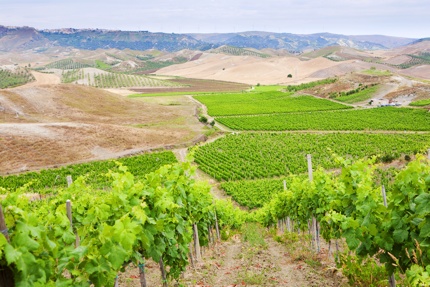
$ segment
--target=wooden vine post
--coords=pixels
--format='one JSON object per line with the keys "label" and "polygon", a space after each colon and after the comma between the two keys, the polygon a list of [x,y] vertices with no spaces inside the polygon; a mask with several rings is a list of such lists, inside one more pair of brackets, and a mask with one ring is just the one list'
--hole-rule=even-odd
{"label": "wooden vine post", "polygon": [[[394,273],[392,273],[389,277],[388,279],[390,287],[396,287],[396,282]],[[381,194],[382,192],[383,202],[383,203],[385,207],[389,206],[387,204],[386,192],[385,187],[386,186],[382,185]]]}
{"label": "wooden vine post", "polygon": [[[312,228],[313,234],[312,236],[315,243],[315,246],[318,253],[320,252],[319,232],[318,231],[318,223],[314,215],[312,218]],[[313,180],[313,176],[312,159],[311,154],[307,154],[307,161],[308,169],[309,181],[312,182]]]}
{"label": "wooden vine post", "polygon": [[[0,286],[11,287],[15,286],[13,270],[8,266],[0,266]],[[2,206],[0,204],[0,231],[4,236],[8,242],[10,242],[10,238],[6,224],[5,220]]]}
{"label": "wooden vine post", "polygon": [[70,187],[73,182],[72,176],[70,175],[69,174],[66,178],[68,187]]}
{"label": "wooden vine post", "polygon": [[143,263],[139,263],[138,266],[139,270],[140,284],[141,287],[147,287],[145,272],[145,264]]}
{"label": "wooden vine post", "polygon": [[167,277],[163,261],[162,257],[161,256],[159,263],[161,274],[163,285],[163,287],[168,287],[167,281]]}
{"label": "wooden vine post", "polygon": [[218,223],[217,216],[216,207],[214,210],[215,222],[215,226],[216,230],[217,240],[220,240],[221,236],[220,238],[220,232]]}
{"label": "wooden vine post", "polygon": [[[67,216],[70,222],[70,226],[73,231],[72,211],[71,206],[71,202],[72,201],[68,200],[66,202],[66,208]],[[76,236],[75,247],[79,247],[80,245],[80,240],[79,236],[76,231]]]}
{"label": "wooden vine post", "polygon": [[200,247],[198,231],[197,224],[193,224],[193,234],[194,242],[195,258],[196,262],[201,262],[202,258],[201,255],[201,251]]}
{"label": "wooden vine post", "polygon": [[[286,228],[288,232],[291,232],[291,221],[289,216],[287,216],[286,221]],[[287,187],[286,180],[283,180],[283,190],[286,191],[287,189]]]}

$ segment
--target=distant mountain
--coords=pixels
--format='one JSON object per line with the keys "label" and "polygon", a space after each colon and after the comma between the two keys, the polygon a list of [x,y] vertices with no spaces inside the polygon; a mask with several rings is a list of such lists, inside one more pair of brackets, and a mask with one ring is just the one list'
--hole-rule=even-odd
{"label": "distant mountain", "polygon": [[177,51],[185,49],[200,50],[214,49],[214,45],[197,40],[188,35],[182,34],[153,33],[146,31],[120,31],[96,29],[76,29],[70,28],[66,29],[44,30],[38,30],[28,27],[10,27],[0,26],[0,51],[24,50],[38,48],[46,48],[55,46],[68,47],[91,50],[99,49],[111,49],[109,48],[123,49],[144,50],[153,49],[169,51]]}
{"label": "distant mountain", "polygon": [[188,34],[196,39],[206,42],[219,45],[219,44],[246,48],[252,48],[261,49],[265,48],[280,49],[286,49],[290,51],[296,51],[301,52],[307,50],[313,50],[335,45],[354,48],[362,50],[388,49],[400,46],[406,45],[416,40],[412,38],[405,38],[376,35],[349,36],[329,33],[321,33],[304,35],[300,34],[261,32],[245,32],[241,33],[207,34]]}
{"label": "distant mountain", "polygon": [[303,35],[286,33],[254,32],[214,34],[197,34],[153,33],[146,31],[128,31],[93,29],[69,29],[39,30],[29,27],[10,27],[0,26],[0,51],[11,51],[33,49],[42,49],[52,47],[70,47],[90,50],[111,48],[141,50],[154,49],[172,52],[186,49],[203,51],[224,46],[230,46],[242,48],[267,49],[282,49],[292,52],[302,52],[306,50],[313,50],[331,46],[343,46],[363,50],[386,49],[402,46],[417,40],[418,39],[393,37],[379,35],[367,36],[349,36],[326,33]]}
{"label": "distant mountain", "polygon": [[430,37],[426,38],[419,39],[417,40],[412,43],[413,44],[424,42],[428,42],[429,41],[430,43]]}

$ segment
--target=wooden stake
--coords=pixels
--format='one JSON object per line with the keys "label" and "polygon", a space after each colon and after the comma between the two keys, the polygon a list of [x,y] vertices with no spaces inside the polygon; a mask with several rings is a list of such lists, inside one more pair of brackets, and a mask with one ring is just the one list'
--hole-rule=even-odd
{"label": "wooden stake", "polygon": [[73,182],[72,176],[70,175],[69,174],[66,178],[68,187],[70,187]]}
{"label": "wooden stake", "polygon": [[201,253],[199,239],[197,224],[193,224],[194,242],[196,260],[197,262],[201,262],[202,258],[201,257]]}
{"label": "wooden stake", "polygon": [[315,233],[316,241],[316,246],[318,254],[320,252],[320,248],[319,233],[319,224],[315,217],[313,218],[314,220]]}
{"label": "wooden stake", "polygon": [[211,246],[209,244],[213,243],[212,242],[211,233],[211,228],[209,224],[208,226],[208,246]]}
{"label": "wooden stake", "polygon": [[216,209],[214,213],[215,215],[215,223],[217,238],[217,240],[220,240],[220,232],[218,223]]}
{"label": "wooden stake", "polygon": [[0,204],[0,230],[1,232],[5,237],[8,242],[10,242],[10,238],[6,224],[2,207]]}
{"label": "wooden stake", "polygon": [[389,283],[390,287],[396,287],[396,282],[394,272],[389,278]]}
{"label": "wooden stake", "polygon": [[145,272],[145,265],[146,264],[142,263],[138,265],[139,269],[140,285],[142,287],[147,287]]}
{"label": "wooden stake", "polygon": [[[71,205],[71,201],[69,200],[68,200],[66,202],[66,208],[67,216],[70,222],[70,226],[73,232],[72,212]],[[80,243],[80,239],[79,236],[76,231],[75,235],[76,235],[75,247],[79,247]]]}
{"label": "wooden stake", "polygon": [[311,154],[308,154],[307,156],[308,172],[309,177],[309,181],[313,181],[313,176],[312,163],[312,159]]}
{"label": "wooden stake", "polygon": [[[14,273],[12,269],[8,266],[1,266],[0,271],[0,286],[15,286],[14,275]],[[10,238],[6,224],[2,207],[0,204],[0,230],[1,232],[5,237],[8,242],[10,242]]]}
{"label": "wooden stake", "polygon": [[70,222],[70,227],[73,228],[72,215],[71,205],[71,201],[69,200],[67,200],[66,203],[66,208],[67,216]]}
{"label": "wooden stake", "polygon": [[[318,227],[318,223],[315,217],[313,215],[312,220],[313,238],[315,242],[315,246],[318,252],[320,251],[319,236]],[[312,159],[311,154],[308,154],[307,156],[308,174],[310,183],[311,182],[313,181],[313,176]]]}
{"label": "wooden stake", "polygon": [[167,281],[165,268],[164,267],[163,260],[161,257],[159,263],[162,278],[163,286],[164,287],[168,287]]}
{"label": "wooden stake", "polygon": [[189,257],[191,265],[194,269],[195,266],[194,263],[193,252],[192,243],[190,243],[189,246]]}
{"label": "wooden stake", "polygon": [[[392,273],[389,277],[389,286],[392,287],[396,287],[396,282],[394,273]],[[383,199],[384,206],[387,207],[387,202],[385,186],[383,184],[381,190],[381,191]]]}
{"label": "wooden stake", "polygon": [[385,207],[387,207],[387,203],[386,192],[385,187],[386,186],[382,185],[381,194],[382,192],[383,202]]}

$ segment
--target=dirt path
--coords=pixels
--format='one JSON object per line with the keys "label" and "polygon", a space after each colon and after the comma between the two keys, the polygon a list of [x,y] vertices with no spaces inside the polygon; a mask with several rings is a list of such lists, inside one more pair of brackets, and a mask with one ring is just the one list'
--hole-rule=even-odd
{"label": "dirt path", "polygon": [[[209,115],[208,112],[206,105],[204,105],[200,102],[193,98],[193,96],[189,95],[185,96],[190,99],[193,102],[197,104],[199,109],[200,109],[202,115],[205,116],[208,120],[208,122],[210,122],[214,121],[215,118]],[[216,127],[222,131],[226,132],[230,132],[235,131],[223,125],[218,123],[215,120],[215,127]]]}
{"label": "dirt path", "polygon": [[[180,280],[181,286],[210,287],[261,286],[308,287],[332,287],[343,286],[343,278],[328,271],[332,266],[322,262],[318,257],[324,258],[324,254],[317,255],[308,250],[306,242],[297,242],[293,245],[288,243],[278,243],[266,232],[262,228],[256,231],[264,235],[263,244],[252,244],[244,239],[243,235],[239,234],[233,235],[228,241],[219,241],[204,248],[202,261],[195,263],[194,267],[189,265]],[[140,287],[137,268],[130,266],[125,273],[119,275],[120,287]],[[148,286],[161,286],[160,273],[156,262],[148,261],[146,265],[146,277]],[[314,267],[304,262],[314,262]],[[168,286],[175,286],[173,281]]]}

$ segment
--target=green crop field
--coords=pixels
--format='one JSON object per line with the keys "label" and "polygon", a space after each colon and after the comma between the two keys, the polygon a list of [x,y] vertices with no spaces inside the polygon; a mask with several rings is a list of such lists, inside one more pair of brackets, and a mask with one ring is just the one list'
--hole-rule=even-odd
{"label": "green crop field", "polygon": [[326,110],[347,109],[352,107],[322,99],[311,96],[297,96],[292,93],[273,92],[254,93],[217,94],[216,95],[200,96],[193,97],[207,106],[209,115],[214,116],[239,115],[265,114],[276,113],[283,113],[305,111],[317,111]]}
{"label": "green crop field", "polygon": [[412,106],[418,106],[418,107],[430,105],[430,99],[423,99],[425,100],[420,100],[412,102],[408,105]]}
{"label": "green crop field", "polygon": [[430,115],[426,110],[406,108],[385,107],[381,108],[317,112],[265,115],[251,116],[217,117],[216,121],[232,129],[239,130],[257,130],[274,131],[297,130],[332,130],[336,131],[345,130],[396,130],[400,131],[404,130],[413,131],[430,131]]}
{"label": "green crop field", "polygon": [[380,86],[376,85],[353,93],[352,94],[343,96],[336,98],[337,101],[341,101],[342,102],[351,104],[354,103],[365,101],[371,98],[372,98],[379,88],[379,87]]}
{"label": "green crop field", "polygon": [[[66,176],[70,175],[75,179],[80,176],[89,175],[87,182],[96,187],[102,187],[107,180],[105,175],[110,169],[114,169],[116,165],[114,160],[98,161],[80,164],[66,166],[56,169],[52,169],[42,170],[38,172],[30,172],[22,174],[0,177],[0,187],[6,188],[12,190],[16,189],[29,182],[34,182],[30,187],[36,190],[41,190],[45,188],[50,188],[63,187],[67,186],[66,181]],[[119,159],[116,161],[128,167],[128,169],[136,178],[141,178],[146,174],[153,171],[166,164],[177,162],[176,158],[173,153],[169,152],[152,153]]]}
{"label": "green crop field", "polygon": [[287,86],[287,90],[291,92],[293,91],[296,92],[302,90],[308,89],[321,85],[334,83],[338,80],[335,78],[328,78],[326,79],[321,80],[305,83],[304,83],[297,85],[291,85]]}
{"label": "green crop field", "polygon": [[[252,209],[261,207],[270,202],[273,197],[284,190],[284,186],[283,182],[285,181],[285,187],[289,189],[295,176],[301,180],[308,178],[308,174],[303,174],[297,175],[276,178],[268,178],[252,180],[242,180],[223,182],[219,186],[237,202],[241,205]],[[398,169],[392,167],[388,168],[379,167],[375,168],[374,181],[389,187],[390,184],[398,173]]]}
{"label": "green crop field", "polygon": [[392,74],[393,73],[388,70],[379,70],[375,68],[373,68],[366,70],[361,72],[361,73],[374,76],[391,76]]}
{"label": "green crop field", "polygon": [[381,160],[388,161],[406,155],[410,155],[420,152],[425,152],[430,146],[430,134],[366,134],[344,133],[318,134],[286,133],[245,133],[229,135],[201,147],[196,151],[195,160],[199,165],[200,169],[218,180],[229,181],[233,180],[267,178],[285,176],[291,174],[306,172],[306,154],[312,154],[315,166],[320,166],[324,168],[333,168],[337,166],[332,157],[332,153],[357,158],[374,155],[381,155]]}

